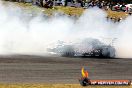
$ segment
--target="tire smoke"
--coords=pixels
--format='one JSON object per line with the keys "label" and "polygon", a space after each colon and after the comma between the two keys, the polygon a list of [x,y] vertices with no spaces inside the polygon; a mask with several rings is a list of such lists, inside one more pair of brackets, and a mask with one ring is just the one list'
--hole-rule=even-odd
{"label": "tire smoke", "polygon": [[5,7],[1,2],[0,7],[0,13],[1,11],[0,18],[0,54],[3,55],[21,54],[36,55],[46,55],[50,54],[50,52],[48,52],[49,47],[51,49],[57,46],[62,44],[62,43],[66,45],[75,45],[75,46],[80,43],[85,39],[90,38],[98,39],[99,40],[105,44],[114,46],[116,50],[116,57],[123,58],[131,58],[132,56],[131,52],[132,50],[132,44],[131,40],[132,36],[131,37],[132,29],[131,31],[132,26],[131,22],[132,18],[131,16],[119,23],[114,23],[111,21],[107,21],[106,19],[107,15],[104,11],[97,8],[93,8],[86,10],[85,11],[78,19],[72,19],[72,18],[65,15],[62,15],[56,14],[49,18],[46,18],[48,17],[42,15],[38,15],[33,17],[29,14],[25,12],[20,8],[16,6],[12,5],[7,6]]}

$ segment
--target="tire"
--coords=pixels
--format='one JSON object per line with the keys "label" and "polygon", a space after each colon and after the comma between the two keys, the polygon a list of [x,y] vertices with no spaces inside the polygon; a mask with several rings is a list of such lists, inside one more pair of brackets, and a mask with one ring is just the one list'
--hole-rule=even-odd
{"label": "tire", "polygon": [[86,86],[91,85],[90,79],[86,78],[80,80],[80,84],[83,86]]}

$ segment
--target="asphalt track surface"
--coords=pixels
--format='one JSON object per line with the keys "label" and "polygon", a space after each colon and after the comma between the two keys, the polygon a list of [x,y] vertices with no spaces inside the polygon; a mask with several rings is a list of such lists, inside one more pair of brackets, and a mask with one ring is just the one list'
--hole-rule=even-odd
{"label": "asphalt track surface", "polygon": [[104,58],[106,59],[88,58],[75,58],[57,57],[45,57],[37,56],[19,55],[14,55],[12,56],[1,56],[0,59],[0,83],[78,83],[78,80],[81,76],[81,67],[83,66],[88,70],[90,79],[128,79],[132,80],[132,59],[110,59]]}

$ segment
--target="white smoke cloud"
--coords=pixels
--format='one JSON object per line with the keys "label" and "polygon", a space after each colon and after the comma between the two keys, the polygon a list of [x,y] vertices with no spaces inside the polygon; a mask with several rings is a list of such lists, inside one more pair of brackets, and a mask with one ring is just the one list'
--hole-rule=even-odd
{"label": "white smoke cloud", "polygon": [[[47,55],[48,53],[47,49],[55,47],[58,43],[58,41],[62,41],[69,44],[70,43],[75,44],[80,41],[84,39],[92,37],[100,40],[105,43],[109,44],[113,43],[117,53],[117,57],[126,58],[131,58],[132,56],[131,52],[132,50],[131,34],[132,32],[131,28],[131,23],[132,17],[129,17],[124,21],[120,23],[114,23],[110,21],[107,21],[106,18],[107,14],[104,11],[97,8],[94,8],[86,10],[79,19],[75,20],[67,16],[54,16],[50,18],[42,17],[41,15],[34,17],[30,17],[28,13],[26,13],[19,8],[13,5],[11,5],[8,7],[6,7],[1,4],[0,5],[0,13],[1,11],[0,18],[0,54],[28,54],[43,55]],[[111,40],[115,38],[115,42]]]}
{"label": "white smoke cloud", "polygon": [[117,56],[119,57],[132,58],[132,33],[131,35],[132,31],[131,29],[132,27],[132,23],[131,25],[132,17],[132,16],[129,16],[127,19],[120,23],[117,29],[115,30],[119,30],[118,34],[119,33],[118,39],[116,44],[117,52]]}

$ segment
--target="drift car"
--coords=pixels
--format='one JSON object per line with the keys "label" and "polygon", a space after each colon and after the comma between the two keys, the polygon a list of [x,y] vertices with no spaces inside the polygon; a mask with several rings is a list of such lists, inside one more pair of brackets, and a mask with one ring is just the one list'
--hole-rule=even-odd
{"label": "drift car", "polygon": [[79,56],[84,57],[105,57],[114,58],[115,56],[115,49],[114,47],[110,45],[106,45],[99,41],[100,40],[94,39],[87,39],[87,41],[86,39],[84,43],[83,41],[80,45],[81,46],[69,45],[64,45],[56,47],[57,48],[50,49],[50,51],[58,54],[65,57],[75,57]]}

